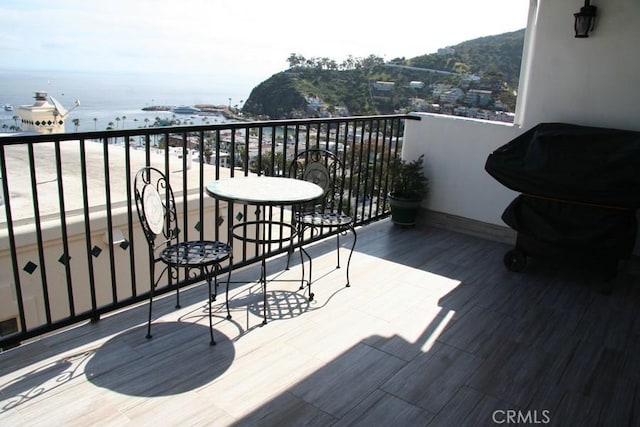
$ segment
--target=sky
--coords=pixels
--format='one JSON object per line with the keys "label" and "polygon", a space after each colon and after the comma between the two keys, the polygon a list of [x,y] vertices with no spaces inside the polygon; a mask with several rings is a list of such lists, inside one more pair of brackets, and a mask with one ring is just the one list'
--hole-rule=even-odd
{"label": "sky", "polygon": [[0,68],[144,73],[159,72],[206,75],[220,84],[235,86],[239,89],[251,88],[288,67],[287,58],[293,53],[307,57],[327,57],[340,62],[350,55],[357,58],[375,55],[388,60],[398,57],[409,58],[434,52],[441,48],[479,37],[518,30],[526,26],[529,0],[396,0],[392,1],[326,0],[315,2],[294,0],[44,0],[0,0]]}

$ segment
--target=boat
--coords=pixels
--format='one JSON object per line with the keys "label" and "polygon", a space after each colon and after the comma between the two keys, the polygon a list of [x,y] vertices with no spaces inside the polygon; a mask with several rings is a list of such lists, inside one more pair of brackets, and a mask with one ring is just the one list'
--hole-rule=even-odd
{"label": "boat", "polygon": [[69,112],[80,105],[80,101],[76,99],[74,107],[70,110],[66,110],[59,101],[49,95],[44,91],[36,91],[34,97],[36,102],[32,105],[21,105],[18,109],[18,115],[21,120],[21,125],[22,131],[28,132],[45,133],[65,133],[65,120]]}
{"label": "boat", "polygon": [[13,111],[14,109],[12,105],[10,104],[4,104],[4,111]]}
{"label": "boat", "polygon": [[172,109],[171,111],[176,114],[190,114],[199,113],[201,110],[197,108],[189,106],[183,105],[184,106],[179,106]]}

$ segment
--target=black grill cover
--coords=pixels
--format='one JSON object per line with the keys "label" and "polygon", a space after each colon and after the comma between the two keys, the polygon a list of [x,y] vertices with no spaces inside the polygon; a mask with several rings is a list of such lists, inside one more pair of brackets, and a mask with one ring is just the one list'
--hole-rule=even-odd
{"label": "black grill cover", "polygon": [[640,132],[581,126],[559,123],[542,123],[514,139],[489,155],[484,169],[498,181],[507,187],[518,192],[570,201],[578,201],[611,206],[632,207],[640,207]]}
{"label": "black grill cover", "polygon": [[597,255],[618,258],[628,257],[634,248],[637,225],[635,210],[630,209],[606,208],[590,205],[564,202],[523,195],[519,195],[507,208],[501,216],[504,222],[519,233],[557,248],[562,247],[593,255]]}

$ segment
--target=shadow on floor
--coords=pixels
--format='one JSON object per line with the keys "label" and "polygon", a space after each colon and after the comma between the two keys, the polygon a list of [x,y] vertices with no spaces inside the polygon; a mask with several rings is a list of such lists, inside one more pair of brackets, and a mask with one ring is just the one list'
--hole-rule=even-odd
{"label": "shadow on floor", "polygon": [[188,392],[212,381],[224,373],[231,365],[235,356],[235,350],[233,342],[218,331],[214,331],[217,346],[210,346],[208,327],[192,323],[176,322],[157,322],[152,325],[153,339],[145,340],[146,325],[129,330],[116,336],[97,349],[85,367],[85,375],[90,382],[97,386],[128,395],[149,397],[156,396],[165,396]]}

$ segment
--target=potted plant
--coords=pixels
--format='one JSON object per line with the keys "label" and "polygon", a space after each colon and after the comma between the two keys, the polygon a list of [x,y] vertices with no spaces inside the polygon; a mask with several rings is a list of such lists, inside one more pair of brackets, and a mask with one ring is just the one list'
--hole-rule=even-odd
{"label": "potted plant", "polygon": [[204,154],[206,161],[207,164],[210,164],[211,158],[213,154],[213,151],[209,143],[207,143],[204,150]]}
{"label": "potted plant", "polygon": [[424,174],[423,166],[424,160],[424,155],[420,155],[417,159],[410,161],[401,160],[400,158],[394,158],[390,164],[390,171],[391,183],[389,195],[389,203],[391,210],[391,219],[394,224],[401,226],[414,226],[416,223],[416,219],[420,210],[421,202],[428,192],[428,179]]}

